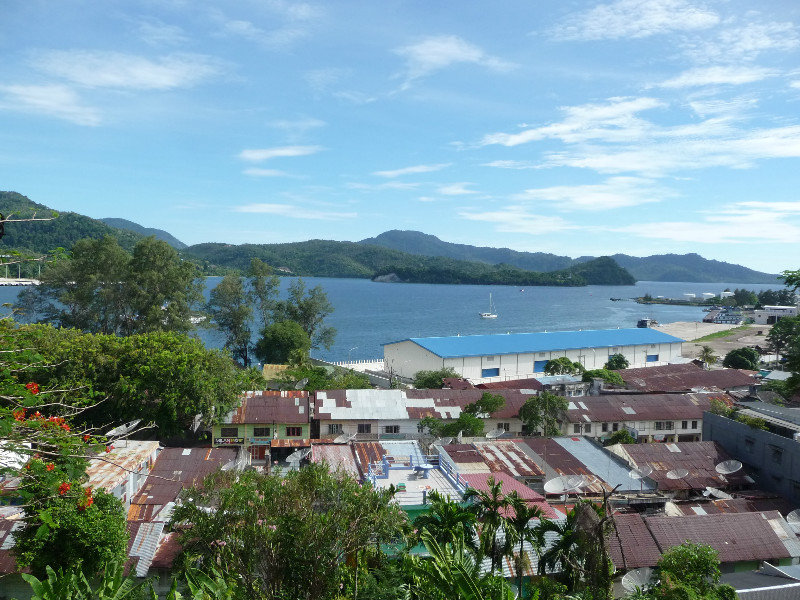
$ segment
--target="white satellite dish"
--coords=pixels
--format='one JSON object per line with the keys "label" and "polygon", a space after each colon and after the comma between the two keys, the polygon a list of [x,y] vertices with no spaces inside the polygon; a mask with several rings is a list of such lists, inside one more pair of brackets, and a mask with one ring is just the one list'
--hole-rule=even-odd
{"label": "white satellite dish", "polygon": [[352,434],[342,433],[332,440],[335,444],[343,444],[347,443],[351,440],[356,437],[357,434]]}
{"label": "white satellite dish", "polygon": [[142,419],[137,419],[116,427],[109,431],[104,435],[107,437],[115,437],[125,435],[131,432],[138,426]]}
{"label": "white satellite dish", "polygon": [[630,470],[628,474],[631,479],[637,480],[641,480],[645,478],[650,475],[653,471],[652,467],[648,465],[642,465],[642,466]]}
{"label": "white satellite dish", "polygon": [[556,477],[545,482],[543,488],[546,493],[553,494],[563,494],[570,489],[566,487],[566,481],[564,477]]}
{"label": "white satellite dish", "polygon": [[688,470],[683,468],[679,468],[671,470],[666,473],[666,478],[674,480],[682,479],[689,474]]}
{"label": "white satellite dish", "polygon": [[432,442],[431,446],[442,446],[447,445],[451,443],[452,439],[451,437],[446,437],[444,438],[438,438]]}
{"label": "white satellite dish", "polygon": [[796,509],[791,512],[787,515],[786,520],[795,532],[796,534],[800,534],[800,509]]}
{"label": "white satellite dish", "polygon": [[733,498],[732,496],[718,489],[709,486],[703,491],[703,495],[707,497],[713,497],[718,499],[729,500]]}
{"label": "white satellite dish", "polygon": [[731,459],[719,463],[715,467],[715,471],[723,475],[726,475],[734,473],[740,470],[743,466],[741,462],[737,460]]}
{"label": "white satellite dish", "polygon": [[569,491],[573,491],[577,492],[583,487],[589,484],[586,476],[580,475],[573,475],[567,477],[566,484]]}
{"label": "white satellite dish", "polygon": [[498,429],[490,431],[484,435],[488,439],[495,439],[501,437],[505,432],[505,431],[501,429]]}
{"label": "white satellite dish", "polygon": [[633,593],[639,590],[645,590],[655,583],[654,570],[648,567],[635,569],[630,571],[623,576],[621,582],[624,589],[628,592]]}
{"label": "white satellite dish", "polygon": [[295,451],[286,457],[286,461],[291,463],[294,462],[298,463],[308,456],[312,450],[309,448],[303,448]]}

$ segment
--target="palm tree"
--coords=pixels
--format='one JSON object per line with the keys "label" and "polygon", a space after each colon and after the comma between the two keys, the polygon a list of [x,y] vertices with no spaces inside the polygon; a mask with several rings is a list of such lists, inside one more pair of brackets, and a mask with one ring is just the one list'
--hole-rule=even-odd
{"label": "palm tree", "polygon": [[544,551],[541,555],[539,563],[540,575],[560,569],[570,592],[575,591],[580,580],[581,566],[579,543],[579,536],[576,530],[577,513],[574,509],[568,512],[565,521],[552,521],[548,519],[541,519],[535,529],[540,541],[544,539],[547,533],[555,533],[557,537]]}
{"label": "palm tree", "polygon": [[500,558],[503,553],[498,544],[497,538],[499,530],[504,528],[505,522],[504,512],[509,508],[509,499],[502,494],[502,482],[497,482],[492,475],[488,480],[489,490],[485,491],[472,488],[468,488],[463,498],[465,502],[473,501],[471,507],[481,524],[480,539],[480,555],[491,557],[491,570],[494,574]]}
{"label": "palm tree", "polygon": [[414,521],[414,525],[421,535],[423,530],[427,530],[431,537],[441,545],[454,542],[457,537],[463,539],[466,547],[477,554],[479,550],[475,534],[476,516],[473,512],[464,508],[458,503],[453,501],[434,490],[430,494],[431,505],[428,513],[418,516]]}
{"label": "palm tree", "polygon": [[514,515],[506,518],[506,538],[519,545],[519,553],[514,556],[514,564],[517,575],[519,595],[521,599],[523,596],[523,571],[525,560],[523,549],[524,542],[528,542],[536,549],[539,545],[539,539],[535,530],[529,526],[532,519],[540,519],[542,513],[538,506],[527,504],[514,490],[508,497]]}
{"label": "palm tree", "polygon": [[708,366],[715,364],[717,362],[718,358],[710,346],[704,345],[700,353],[698,354],[698,358]]}

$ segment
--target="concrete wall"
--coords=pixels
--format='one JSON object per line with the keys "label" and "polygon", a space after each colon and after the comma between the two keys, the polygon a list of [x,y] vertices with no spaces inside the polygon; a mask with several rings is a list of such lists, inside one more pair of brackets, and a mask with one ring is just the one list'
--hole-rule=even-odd
{"label": "concrete wall", "polygon": [[[342,432],[349,435],[358,434],[358,424],[363,423],[371,424],[370,439],[415,439],[420,437],[418,418],[404,420],[324,420],[320,422],[320,439],[333,439],[340,433],[329,433],[329,424],[340,424]],[[509,427],[509,434],[521,435],[522,430],[522,420],[515,418],[496,419],[494,418],[484,419],[484,433],[498,429],[500,424],[507,423]],[[391,427],[398,426],[398,433],[386,433],[386,426]]]}
{"label": "concrete wall", "polygon": [[754,429],[742,423],[712,413],[706,412],[704,416],[703,439],[717,442],[734,458],[740,461],[752,470],[758,487],[781,495],[800,506],[800,443],[788,438],[767,431]]}
{"label": "concrete wall", "polygon": [[391,371],[395,374],[407,378],[412,379],[419,370],[438,370],[444,367],[443,359],[413,342],[407,340],[405,341],[384,345],[384,351],[385,367],[387,371]]}
{"label": "concrete wall", "polygon": [[[703,441],[703,419],[686,419],[687,428],[683,428],[683,420],[672,421],[673,425],[673,430],[661,429],[656,429],[656,421],[618,421],[618,430],[627,427],[637,430],[638,434],[638,441],[643,443],[656,441],[655,436],[664,436],[660,441],[668,442],[685,441]],[[611,436],[614,432],[612,422],[608,422],[608,431],[602,431],[602,422],[583,423],[569,422],[563,425],[562,429],[563,435],[581,435],[594,438],[603,438]],[[575,431],[575,425],[580,426],[580,431]],[[590,431],[586,431],[586,424],[590,425]],[[658,420],[666,423],[667,418]],[[694,420],[697,426],[691,427]]]}

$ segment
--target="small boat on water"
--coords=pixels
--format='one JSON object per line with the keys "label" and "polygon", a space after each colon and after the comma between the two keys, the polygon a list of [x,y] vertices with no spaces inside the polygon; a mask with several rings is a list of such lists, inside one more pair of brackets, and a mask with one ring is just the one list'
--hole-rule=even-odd
{"label": "small boat on water", "polygon": [[487,312],[483,312],[479,313],[479,317],[486,319],[494,319],[498,317],[495,311],[494,303],[493,302],[492,295],[490,292],[489,297],[489,309]]}

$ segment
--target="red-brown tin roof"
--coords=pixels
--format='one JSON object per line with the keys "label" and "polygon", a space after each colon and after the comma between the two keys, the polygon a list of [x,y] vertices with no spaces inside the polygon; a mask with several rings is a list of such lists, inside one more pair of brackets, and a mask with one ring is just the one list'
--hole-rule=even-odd
{"label": "red-brown tin roof", "polygon": [[705,370],[692,363],[629,369],[619,371],[628,388],[644,392],[656,393],[661,392],[686,392],[700,388],[726,390],[749,386],[757,382],[750,374],[734,369],[725,369]]}

